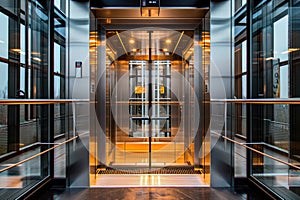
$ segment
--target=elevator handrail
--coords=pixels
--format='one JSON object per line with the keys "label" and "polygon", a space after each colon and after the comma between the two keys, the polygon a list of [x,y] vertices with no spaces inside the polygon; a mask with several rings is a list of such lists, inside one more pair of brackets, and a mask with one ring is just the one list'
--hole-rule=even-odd
{"label": "elevator handrail", "polygon": [[[271,105],[276,104],[289,104],[296,105],[300,104],[300,98],[265,98],[263,99],[216,99],[206,100],[203,102],[208,104],[213,103],[224,103],[225,105],[225,114],[227,107],[227,103],[240,104],[251,104],[262,105],[267,104]],[[228,137],[227,136],[226,131],[224,136],[222,135],[221,137],[226,140],[241,146],[257,153],[284,164],[294,168],[300,170],[300,167],[290,163],[277,158],[248,146],[242,143],[236,141]],[[224,117],[226,121],[226,114]],[[225,125],[227,124],[225,120]]]}
{"label": "elevator handrail", "polygon": [[16,105],[23,104],[21,105],[30,104],[42,105],[49,104],[55,104],[72,103],[85,103],[89,102],[90,103],[94,103],[94,101],[90,101],[89,99],[0,99],[0,105]]}
{"label": "elevator handrail", "polygon": [[0,174],[1,173],[10,169],[17,166],[22,164],[37,157],[42,155],[60,146],[70,142],[78,138],[78,136],[74,136],[76,137],[73,137],[52,147],[44,151],[34,155],[30,157],[9,166],[0,170]]}
{"label": "elevator handrail", "polygon": [[300,98],[266,98],[262,99],[215,99],[205,100],[204,103],[226,103],[243,104],[300,104]]}
{"label": "elevator handrail", "polygon": [[[96,101],[91,101],[88,99],[0,99],[0,105],[31,105],[29,104],[38,105],[42,105],[59,104],[72,103],[73,107],[73,115],[75,115],[75,111],[74,106],[75,103],[93,103]],[[73,137],[65,141],[42,152],[32,156],[17,163],[11,165],[7,167],[0,170],[0,174],[1,173],[12,168],[24,163],[35,158],[48,152],[62,145],[74,140],[78,138],[78,136],[75,136],[75,132]],[[73,122],[74,126],[76,124],[75,117]]]}
{"label": "elevator handrail", "polygon": [[225,136],[220,136],[224,139],[241,146],[257,153],[270,158],[271,159],[272,159],[281,163],[287,165],[296,169],[300,170],[300,167],[290,163],[277,158],[270,155],[262,152],[246,145],[242,143],[236,141]]}

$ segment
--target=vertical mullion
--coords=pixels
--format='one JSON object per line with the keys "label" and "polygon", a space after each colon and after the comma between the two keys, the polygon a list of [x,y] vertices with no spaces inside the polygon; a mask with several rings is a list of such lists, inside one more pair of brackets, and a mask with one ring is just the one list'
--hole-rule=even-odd
{"label": "vertical mullion", "polygon": [[[252,29],[253,31],[252,24],[252,15],[253,1],[251,0],[247,0],[247,10],[246,8],[247,16],[247,27],[246,31],[247,31],[246,35],[247,41],[247,73],[248,71],[247,80],[247,98],[249,99],[253,97],[253,86],[252,84],[253,80],[252,75],[253,77],[252,62],[252,41],[253,43],[252,36]],[[248,143],[252,142],[252,124],[253,126],[252,119],[252,105],[248,104],[246,105],[247,111],[247,124],[246,129],[247,129],[246,133],[247,137],[246,142]],[[247,177],[249,178],[251,174],[252,170],[252,154],[248,148],[246,154],[247,162],[246,167]]]}
{"label": "vertical mullion", "polygon": [[[8,105],[8,148],[8,152],[15,151],[19,151],[20,131],[20,105]],[[9,68],[8,75],[8,98],[16,98],[16,93],[19,88],[20,82],[20,56],[17,52],[9,51],[8,60],[9,60],[8,64]],[[8,27],[9,35],[9,49],[20,49],[20,0],[15,0],[17,13],[17,17],[9,17],[9,23]],[[14,60],[16,62],[10,62]]]}
{"label": "vertical mullion", "polygon": [[[50,0],[48,2],[48,17],[49,21],[48,30],[48,98],[53,99],[54,99],[54,18],[55,20],[54,11],[54,1]],[[49,111],[48,120],[48,125],[49,123],[48,129],[49,141],[50,143],[54,143],[54,105],[52,104],[48,106],[48,113]],[[54,176],[54,151],[50,151],[50,164],[50,177],[53,178]]]}
{"label": "vertical mullion", "polygon": [[[28,5],[28,0],[25,0],[25,91],[26,97],[24,98],[29,98],[29,86],[28,84],[29,78],[28,74],[29,70],[29,43],[29,36],[28,32],[29,28],[29,24]],[[29,110],[29,105],[25,105],[25,120],[29,120],[29,115],[28,108]]]}

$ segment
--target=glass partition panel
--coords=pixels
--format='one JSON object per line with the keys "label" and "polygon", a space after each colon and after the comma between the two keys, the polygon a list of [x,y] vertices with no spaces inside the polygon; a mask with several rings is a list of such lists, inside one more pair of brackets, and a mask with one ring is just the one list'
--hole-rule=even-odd
{"label": "glass partition panel", "polygon": [[8,58],[8,41],[9,43],[8,36],[8,23],[9,25],[8,20],[9,20],[8,16],[0,12],[0,25],[1,29],[0,40],[0,57],[3,58]]}

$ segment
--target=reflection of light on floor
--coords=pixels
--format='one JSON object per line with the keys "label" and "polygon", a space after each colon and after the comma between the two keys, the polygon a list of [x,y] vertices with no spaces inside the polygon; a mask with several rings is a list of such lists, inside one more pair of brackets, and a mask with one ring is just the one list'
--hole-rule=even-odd
{"label": "reflection of light on floor", "polygon": [[22,178],[24,177],[20,176],[2,176],[4,177],[0,177],[0,187],[1,189],[6,188],[22,188],[23,183]]}
{"label": "reflection of light on floor", "polygon": [[[140,186],[150,186],[148,185],[155,186],[160,186],[161,184],[160,177],[161,179],[160,175],[141,175],[140,178]],[[151,179],[151,185],[148,181],[148,179]]]}
{"label": "reflection of light on floor", "polygon": [[208,185],[204,180],[202,176],[198,174],[122,174],[124,175],[116,174],[101,174],[97,176],[91,176],[91,187],[146,187],[144,186],[151,187],[158,187],[162,186],[171,187],[207,187]]}
{"label": "reflection of light on floor", "polygon": [[147,184],[148,182],[148,176],[145,176],[145,184],[143,185],[149,185]]}
{"label": "reflection of light on floor", "polygon": [[[140,186],[160,186],[160,175],[140,175]],[[150,183],[151,180],[151,185]]]}

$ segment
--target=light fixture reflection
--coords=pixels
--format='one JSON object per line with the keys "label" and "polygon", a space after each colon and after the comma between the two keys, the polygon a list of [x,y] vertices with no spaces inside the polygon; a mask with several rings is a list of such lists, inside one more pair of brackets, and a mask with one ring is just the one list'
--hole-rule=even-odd
{"label": "light fixture reflection", "polygon": [[16,52],[20,54],[25,55],[25,52],[20,49],[11,49],[11,51]]}
{"label": "light fixture reflection", "polygon": [[299,51],[300,49],[300,48],[289,48],[288,51],[285,51],[280,54],[285,54],[290,53],[295,51]]}
{"label": "light fixture reflection", "polygon": [[110,18],[106,18],[106,23],[109,24],[111,23],[111,19]]}
{"label": "light fixture reflection", "polygon": [[130,39],[129,42],[130,44],[134,44],[135,43],[134,39]]}
{"label": "light fixture reflection", "polygon": [[276,60],[277,58],[272,57],[268,57],[267,59],[266,57],[266,61],[272,60]]}
{"label": "light fixture reflection", "polygon": [[37,57],[35,57],[31,58],[36,61],[41,62],[42,60],[41,59]]}
{"label": "light fixture reflection", "polygon": [[148,174],[144,175],[140,175],[140,179],[139,182],[140,186],[160,186],[161,184],[161,179],[160,175],[151,175]]}

